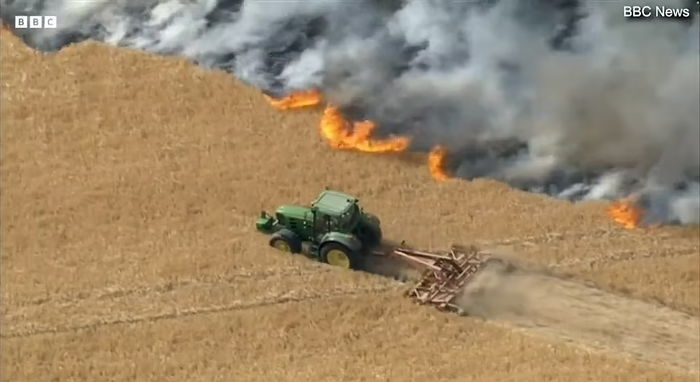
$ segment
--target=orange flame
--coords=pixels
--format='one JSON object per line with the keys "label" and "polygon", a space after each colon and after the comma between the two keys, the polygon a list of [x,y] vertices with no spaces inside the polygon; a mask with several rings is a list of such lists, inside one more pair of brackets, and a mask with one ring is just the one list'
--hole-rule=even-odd
{"label": "orange flame", "polygon": [[269,103],[274,107],[281,110],[289,110],[313,107],[318,105],[324,100],[321,92],[315,89],[311,89],[294,93],[286,97],[279,99],[275,99],[269,96],[265,95],[264,96]]}
{"label": "orange flame", "polygon": [[608,212],[614,221],[622,225],[628,229],[633,229],[639,227],[644,217],[644,210],[639,206],[635,200],[631,199],[614,202],[609,209]]}
{"label": "orange flame", "polygon": [[446,169],[447,165],[447,158],[448,154],[447,150],[443,147],[438,145],[431,151],[428,158],[430,171],[433,178],[439,181],[447,181],[450,177]]}
{"label": "orange flame", "polygon": [[344,150],[355,150],[363,152],[380,153],[401,152],[406,150],[410,144],[410,139],[406,137],[395,137],[380,140],[371,138],[376,128],[376,124],[370,121],[357,122],[351,123],[346,120],[338,108],[328,105],[324,112],[320,125],[322,135],[327,139],[333,148]]}

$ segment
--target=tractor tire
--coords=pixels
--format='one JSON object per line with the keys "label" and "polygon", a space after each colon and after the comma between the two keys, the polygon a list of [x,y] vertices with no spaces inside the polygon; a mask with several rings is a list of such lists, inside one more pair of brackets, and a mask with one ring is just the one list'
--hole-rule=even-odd
{"label": "tractor tire", "polygon": [[269,242],[270,246],[282,251],[292,253],[300,253],[302,249],[302,244],[300,239],[291,231],[287,229],[283,229],[273,234]]}
{"label": "tractor tire", "polygon": [[341,267],[347,269],[358,269],[360,262],[359,255],[354,251],[339,243],[329,243],[322,246],[320,254],[322,261],[328,264]]}
{"label": "tractor tire", "polygon": [[382,240],[382,236],[381,231],[373,227],[367,227],[367,241],[370,248],[373,248],[381,244]]}
{"label": "tractor tire", "polygon": [[365,249],[368,250],[376,247],[381,244],[382,238],[382,234],[380,230],[370,225],[364,225],[360,230],[359,236],[361,240],[366,247]]}

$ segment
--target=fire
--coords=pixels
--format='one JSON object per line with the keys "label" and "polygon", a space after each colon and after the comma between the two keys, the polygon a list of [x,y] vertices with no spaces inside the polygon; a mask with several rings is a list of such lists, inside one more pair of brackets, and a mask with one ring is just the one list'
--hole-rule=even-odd
{"label": "fire", "polygon": [[[345,150],[355,150],[365,152],[378,153],[401,152],[406,150],[410,144],[410,139],[406,137],[395,137],[387,139],[373,139],[372,137],[376,129],[376,124],[370,121],[366,121],[350,123],[344,117],[338,108],[328,105],[321,120],[321,133],[330,143],[333,148]],[[317,106],[323,102],[323,95],[316,88],[295,93],[281,99],[277,99],[264,95],[267,101],[276,108],[282,110],[290,110]]]}
{"label": "fire", "polygon": [[406,137],[394,137],[386,139],[373,139],[372,136],[376,128],[376,124],[370,121],[366,121],[351,123],[346,120],[338,108],[330,105],[325,110],[320,125],[322,135],[327,139],[333,148],[345,150],[355,150],[364,152],[379,153],[401,152],[406,150],[410,144],[410,139]]}
{"label": "fire", "polygon": [[628,199],[613,203],[609,209],[608,212],[612,219],[623,226],[628,229],[633,229],[639,227],[644,217],[644,210],[632,199]]}
{"label": "fire", "polygon": [[275,99],[269,96],[265,95],[264,96],[269,103],[274,107],[281,110],[288,110],[312,107],[319,105],[324,100],[321,92],[315,89],[311,89],[294,93],[281,99]]}
{"label": "fire", "polygon": [[444,147],[438,145],[431,151],[428,158],[430,171],[433,178],[439,181],[447,181],[450,177],[446,169],[448,152]]}

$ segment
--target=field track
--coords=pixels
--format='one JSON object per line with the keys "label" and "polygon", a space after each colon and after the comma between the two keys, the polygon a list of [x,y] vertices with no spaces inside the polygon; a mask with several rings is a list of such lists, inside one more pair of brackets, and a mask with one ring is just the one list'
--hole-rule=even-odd
{"label": "field track", "polygon": [[496,270],[486,269],[478,275],[462,297],[460,303],[470,314],[496,321],[504,322],[530,332],[612,354],[624,354],[640,360],[668,366],[690,374],[698,374],[700,366],[700,323],[697,316],[615,293],[607,292],[581,282],[531,270],[521,270],[511,273]]}

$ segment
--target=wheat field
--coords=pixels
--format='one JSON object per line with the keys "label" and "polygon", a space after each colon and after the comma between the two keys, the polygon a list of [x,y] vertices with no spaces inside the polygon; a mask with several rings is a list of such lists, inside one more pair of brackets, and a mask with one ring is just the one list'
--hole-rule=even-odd
{"label": "wheat field", "polygon": [[[517,190],[490,180],[433,182],[422,158],[413,154],[375,156],[330,150],[317,132],[321,110],[281,112],[270,107],[259,93],[224,73],[210,72],[184,61],[88,43],[72,46],[53,56],[36,53],[3,30],[0,41],[2,95],[1,110],[2,333],[0,375],[3,381],[420,381],[697,381],[697,337],[693,334],[700,312],[700,244],[698,227],[655,227],[626,231],[606,217],[606,202],[575,204]],[[297,256],[287,256],[268,247],[266,238],[255,232],[254,222],[261,209],[271,210],[280,204],[309,203],[325,186],[357,195],[364,206],[382,219],[387,237],[432,250],[458,243],[499,249],[523,261],[596,286],[631,303],[605,310],[622,317],[646,312],[678,330],[677,319],[691,329],[669,347],[686,351],[675,366],[664,357],[644,357],[656,351],[652,338],[637,355],[608,346],[588,346],[582,337],[563,338],[520,326],[514,321],[461,317],[414,305],[402,296],[406,285],[376,275],[338,270]]]}

